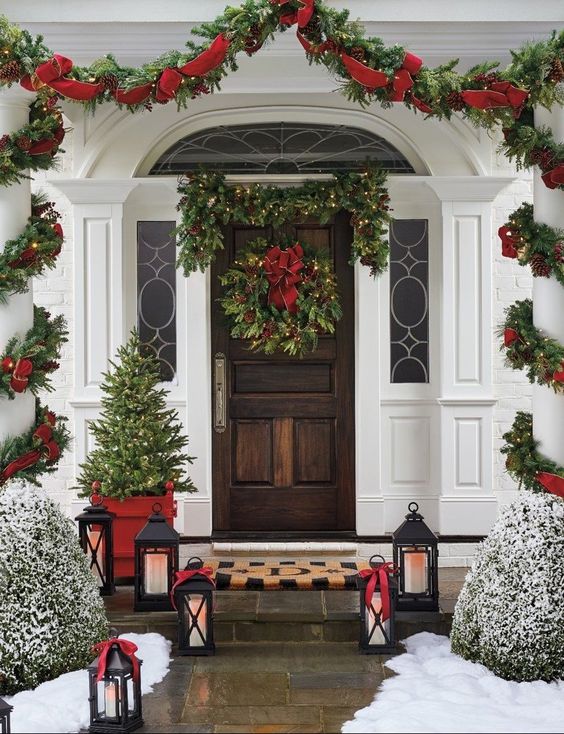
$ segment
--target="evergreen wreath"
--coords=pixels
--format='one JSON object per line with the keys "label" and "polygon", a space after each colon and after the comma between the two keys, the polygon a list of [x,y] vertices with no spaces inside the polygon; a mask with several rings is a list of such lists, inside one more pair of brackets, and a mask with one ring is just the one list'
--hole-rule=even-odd
{"label": "evergreen wreath", "polygon": [[17,238],[6,242],[3,250],[0,254],[0,304],[5,304],[10,294],[27,292],[30,278],[40,275],[45,268],[54,268],[63,243],[63,231],[61,226],[58,222],[59,215],[54,209],[53,204],[40,195],[32,195],[32,212],[23,231]]}
{"label": "evergreen wreath", "polygon": [[546,336],[533,325],[533,300],[527,299],[522,301],[518,301],[506,309],[506,318],[498,333],[504,340],[501,348],[505,349],[506,363],[514,369],[526,369],[529,381],[552,387],[556,393],[564,392],[564,347],[556,340]]}
{"label": "evergreen wreath", "polygon": [[43,474],[55,472],[60,456],[68,446],[70,439],[70,435],[66,426],[67,418],[56,415],[41,404],[37,398],[36,403],[36,414],[34,426],[25,433],[18,436],[8,437],[0,446],[0,486],[10,478],[15,477],[24,479],[35,485],[39,486],[38,478]]}
{"label": "evergreen wreath", "polygon": [[50,374],[60,367],[58,361],[62,345],[67,341],[66,321],[62,315],[51,318],[51,314],[42,307],[34,306],[34,324],[22,340],[15,336],[9,340],[0,356],[0,395],[3,393],[11,399],[17,394],[28,390],[35,395],[41,390],[52,391]]}
{"label": "evergreen wreath", "polygon": [[498,233],[502,241],[502,252],[504,256],[516,259],[522,265],[530,265],[534,277],[548,277],[552,275],[564,286],[564,231],[542,223],[535,222],[533,206],[529,203],[524,203],[516,211],[511,214],[508,222],[498,229]]}
{"label": "evergreen wreath", "polygon": [[225,290],[220,302],[229,324],[231,337],[250,341],[250,348],[270,354],[281,350],[299,358],[316,349],[320,334],[334,334],[336,323],[342,316],[335,275],[329,254],[295,242],[284,249],[258,237],[238,255],[234,265],[219,278]]}
{"label": "evergreen wreath", "polygon": [[564,467],[559,466],[554,462],[542,456],[538,451],[538,442],[533,439],[533,418],[531,413],[519,411],[510,430],[502,435],[505,443],[500,452],[506,456],[506,467],[509,474],[518,482],[520,486],[535,492],[545,492],[547,487],[539,481],[539,475],[548,475],[559,479],[564,483]]}
{"label": "evergreen wreath", "polygon": [[387,189],[385,187],[386,173],[377,167],[368,167],[365,172],[337,173],[331,181],[309,181],[299,187],[284,188],[254,184],[247,187],[229,185],[222,173],[202,171],[183,178],[178,187],[181,198],[177,207],[181,214],[181,223],[176,231],[179,250],[178,263],[186,276],[199,269],[203,272],[215,258],[215,252],[223,248],[223,226],[233,221],[259,226],[281,224],[285,222],[313,217],[324,223],[342,209],[354,212],[351,218],[354,231],[350,262],[351,266],[358,260],[370,269],[371,275],[376,276],[386,268],[389,254],[389,246],[386,234],[390,220]]}

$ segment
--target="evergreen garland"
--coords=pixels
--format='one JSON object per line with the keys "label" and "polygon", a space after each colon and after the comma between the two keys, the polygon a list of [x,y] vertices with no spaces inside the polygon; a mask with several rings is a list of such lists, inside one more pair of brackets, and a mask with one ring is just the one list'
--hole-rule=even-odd
{"label": "evergreen garland", "polygon": [[42,307],[34,306],[34,324],[22,340],[15,336],[9,340],[0,356],[0,395],[3,393],[11,399],[18,393],[28,390],[35,395],[41,390],[53,391],[49,374],[59,368],[58,361],[62,345],[67,341],[66,322],[62,314],[54,318]]}
{"label": "evergreen garland", "polygon": [[50,269],[55,267],[57,257],[60,252],[63,240],[63,231],[58,221],[59,215],[54,209],[53,204],[49,202],[42,195],[32,195],[32,212],[27,224],[23,231],[16,239],[7,241],[0,255],[0,304],[5,304],[10,294],[27,292],[30,278],[40,275],[46,267]]}
{"label": "evergreen garland", "polygon": [[529,203],[524,203],[516,211],[511,214],[508,222],[499,231],[500,236],[512,246],[509,250],[512,257],[516,257],[521,265],[531,265],[533,269],[533,275],[553,275],[564,287],[564,231],[549,226],[535,221],[533,205]]}
{"label": "evergreen garland", "polygon": [[357,260],[369,268],[374,277],[387,267],[389,246],[386,236],[389,220],[389,197],[385,187],[386,173],[374,166],[361,173],[336,173],[331,181],[310,181],[299,187],[283,188],[258,184],[230,186],[222,173],[203,171],[181,180],[178,190],[181,196],[177,209],[181,212],[181,224],[176,231],[179,250],[178,263],[186,276],[199,269],[203,272],[214,261],[216,251],[223,248],[222,226],[235,221],[256,226],[272,225],[276,226],[288,221],[301,220],[314,217],[324,224],[342,208],[353,213],[351,220],[354,230],[350,262],[352,266]]}
{"label": "evergreen garland", "polygon": [[297,313],[292,313],[286,309],[279,310],[276,306],[268,303],[269,283],[264,265],[265,254],[273,245],[263,238],[258,238],[239,253],[235,262],[219,279],[225,289],[220,302],[228,321],[232,338],[250,340],[250,349],[271,354],[279,350],[300,358],[317,348],[319,335],[334,333],[336,323],[342,316],[333,266],[328,253],[302,245],[304,253],[302,258],[303,268],[298,271],[301,280],[297,284]]}
{"label": "evergreen garland", "polygon": [[520,486],[535,492],[546,492],[545,487],[536,478],[539,473],[548,473],[564,478],[564,468],[544,457],[538,451],[538,442],[533,439],[533,418],[530,413],[519,411],[510,430],[503,435],[505,443],[500,452],[506,456],[506,467],[509,474],[518,482]]}
{"label": "evergreen garland", "polygon": [[555,392],[564,392],[564,346],[554,339],[546,336],[533,325],[533,300],[527,299],[522,301],[518,301],[506,310],[506,318],[498,333],[504,337],[504,343],[501,348],[505,349],[506,363],[514,369],[526,369],[529,381],[552,387]]}

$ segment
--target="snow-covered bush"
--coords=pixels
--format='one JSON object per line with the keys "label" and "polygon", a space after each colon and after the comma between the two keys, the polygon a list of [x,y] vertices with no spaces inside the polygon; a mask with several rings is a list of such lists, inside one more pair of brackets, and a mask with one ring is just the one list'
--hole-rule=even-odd
{"label": "snow-covered bush", "polygon": [[11,693],[36,686],[42,682],[83,666],[91,660],[90,647],[108,633],[104,607],[95,579],[89,570],[86,558],[79,546],[73,524],[42,491],[18,480],[0,489],[0,694]]}
{"label": "snow-covered bush", "polygon": [[502,510],[490,534],[479,547],[473,566],[467,577],[455,609],[451,639],[453,651],[468,660],[481,663],[499,676],[513,681],[552,680],[564,677],[564,500],[549,494],[535,494],[523,490],[515,502]]}

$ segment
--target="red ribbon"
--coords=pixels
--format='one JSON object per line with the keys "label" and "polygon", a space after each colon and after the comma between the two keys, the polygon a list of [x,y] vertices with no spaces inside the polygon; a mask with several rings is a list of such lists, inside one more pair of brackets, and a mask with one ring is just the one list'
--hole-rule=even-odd
{"label": "red ribbon", "polygon": [[515,329],[511,328],[506,328],[504,332],[504,346],[509,347],[516,341],[520,340],[520,335]]}
{"label": "red ribbon", "polygon": [[[401,67],[394,72],[394,76],[391,82],[391,101],[403,101],[406,93],[414,84],[412,76],[418,73],[422,65],[422,60],[410,52],[406,52]],[[370,68],[365,64],[355,59],[342,51],[341,58],[351,77],[370,90],[388,86],[390,81],[384,72]],[[424,107],[423,112],[431,111],[427,105],[417,98],[413,98],[414,104],[420,108]]]}
{"label": "red ribbon", "polygon": [[12,377],[10,383],[11,388],[17,393],[23,393],[26,389],[28,385],[30,376],[33,370],[33,364],[31,360],[25,358],[17,360],[12,371]]}
{"label": "red ribbon", "polygon": [[182,73],[168,66],[162,73],[157,83],[156,96],[157,101],[162,102],[167,102],[175,97],[177,91],[183,79]]}
{"label": "red ribbon", "polygon": [[202,567],[202,568],[190,570],[180,570],[175,573],[175,580],[170,593],[170,597],[173,608],[177,610],[174,597],[174,592],[177,587],[186,581],[197,576],[201,576],[205,578],[215,587],[215,582],[213,578],[214,570],[210,567]]}
{"label": "red ribbon", "polygon": [[231,42],[225,35],[221,33],[214,40],[211,45],[194,59],[188,62],[177,70],[183,75],[196,77],[203,76],[219,66],[224,60]]}
{"label": "red ribbon", "polygon": [[[296,22],[299,28],[306,26],[311,19],[314,11],[314,0],[298,0],[303,6],[296,12],[288,13],[279,17],[279,21],[281,25],[293,26]],[[289,0],[275,0],[274,4],[282,5],[286,4]]]}
{"label": "red ribbon", "polygon": [[544,472],[540,472],[535,477],[538,482],[550,493],[564,499],[564,478],[555,474]]}
{"label": "red ribbon", "polygon": [[358,572],[361,579],[369,579],[365,591],[365,605],[367,609],[370,609],[375,591],[379,587],[381,597],[382,609],[380,614],[380,618],[382,622],[386,621],[390,615],[389,580],[389,575],[396,574],[396,568],[393,563],[389,562],[378,565],[376,568],[363,569]]}
{"label": "red ribbon", "polygon": [[[71,99],[82,101],[90,100],[103,91],[103,84],[85,82],[66,77],[71,71],[74,63],[68,58],[55,53],[51,59],[36,68],[35,75],[39,81],[65,96]],[[21,80],[21,85],[32,92],[38,87],[37,83],[28,75]]]}
{"label": "red ribbon", "polygon": [[553,379],[558,382],[564,382],[564,361],[561,366],[560,370],[556,370],[553,374]]}
{"label": "red ribbon", "polygon": [[152,88],[152,83],[146,83],[148,84],[141,85],[127,91],[117,88],[114,93],[114,97],[118,103],[122,104],[131,105],[139,104],[145,101],[150,95]]}
{"label": "red ribbon", "polygon": [[505,225],[498,228],[498,235],[502,242],[502,256],[514,259],[518,257],[518,252],[515,246],[520,241],[517,235],[513,234],[512,229]]}
{"label": "red ribbon", "polygon": [[32,438],[34,443],[38,442],[43,445],[24,454],[8,464],[0,474],[0,484],[4,482],[16,473],[36,464],[45,452],[47,462],[56,460],[60,455],[60,449],[57,443],[52,438],[52,428],[55,424],[56,418],[52,412],[47,411],[44,416],[46,422],[38,426],[34,432]]}
{"label": "red ribbon", "polygon": [[107,665],[107,657],[113,646],[119,647],[122,652],[130,659],[133,667],[133,680],[138,682],[140,675],[140,662],[135,653],[139,648],[133,643],[124,639],[112,638],[109,640],[97,643],[92,647],[92,652],[99,655],[99,659],[97,671],[97,682],[103,680]]}
{"label": "red ribbon", "polygon": [[482,90],[470,90],[462,91],[461,95],[464,101],[468,106],[484,110],[507,107],[513,107],[515,117],[519,117],[522,107],[530,94],[527,90],[518,88],[507,81],[493,82],[488,89]]}
{"label": "red ribbon", "polygon": [[297,313],[298,309],[297,304],[298,293],[296,284],[302,280],[299,272],[304,266],[302,261],[303,249],[298,242],[294,247],[289,247],[283,252],[279,246],[272,247],[266,254],[263,265],[270,287],[268,295],[268,304],[273,305],[280,310],[286,309],[291,313]]}
{"label": "red ribbon", "polygon": [[542,179],[546,186],[550,189],[555,189],[559,186],[564,184],[564,163],[559,163],[559,165],[547,172],[542,175]]}

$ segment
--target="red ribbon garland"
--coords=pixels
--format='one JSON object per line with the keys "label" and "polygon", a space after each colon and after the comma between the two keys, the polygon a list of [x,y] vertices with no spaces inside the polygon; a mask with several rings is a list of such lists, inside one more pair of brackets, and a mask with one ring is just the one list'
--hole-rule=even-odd
{"label": "red ribbon garland", "polygon": [[138,682],[140,675],[140,662],[135,653],[139,648],[133,643],[124,639],[112,638],[109,640],[97,643],[92,647],[92,652],[99,655],[99,659],[97,671],[97,682],[103,680],[107,665],[107,657],[113,646],[119,647],[122,652],[130,659],[133,667],[133,680]]}
{"label": "red ribbon garland", "polygon": [[171,589],[170,596],[171,602],[174,609],[177,610],[174,597],[174,592],[177,587],[186,581],[196,576],[201,576],[205,578],[215,587],[215,582],[213,578],[214,570],[210,567],[203,567],[198,569],[177,571],[175,574],[175,581]]}
{"label": "red ribbon garland", "polygon": [[520,340],[520,335],[515,329],[511,328],[506,328],[504,332],[504,346],[509,347],[516,341]]}
{"label": "red ribbon garland", "polygon": [[[401,67],[394,72],[392,83],[384,72],[370,68],[365,64],[353,58],[345,52],[341,50],[341,58],[348,72],[353,79],[371,91],[377,88],[390,86],[391,95],[389,100],[400,102],[404,100],[407,91],[412,88],[414,83],[413,76],[418,73],[422,65],[422,59],[410,52],[406,52]],[[413,104],[423,111],[428,113],[432,112],[431,108],[416,97],[412,97]]]}
{"label": "red ribbon garland", "polygon": [[545,472],[541,472],[536,475],[536,480],[550,493],[564,499],[564,478],[554,474]]}
{"label": "red ribbon garland", "polygon": [[297,304],[298,293],[296,284],[302,280],[299,272],[304,266],[302,259],[304,250],[298,242],[294,247],[289,247],[283,252],[279,246],[273,247],[266,253],[263,264],[270,287],[268,295],[268,304],[273,305],[280,310],[286,309],[290,313],[297,313],[298,309]]}
{"label": "red ribbon garland", "polygon": [[564,163],[559,163],[556,167],[547,172],[542,175],[542,179],[546,186],[550,189],[555,189],[559,186],[564,184]]}
{"label": "red ribbon garland", "polygon": [[564,382],[564,361],[561,365],[561,366],[560,370],[556,370],[553,374],[553,379],[558,382]]}
{"label": "red ribbon garland", "polygon": [[520,116],[523,106],[529,95],[529,91],[524,89],[518,88],[507,81],[493,82],[488,89],[482,90],[466,90],[461,92],[462,98],[467,105],[471,107],[484,110],[507,107],[512,107],[516,118]]}
{"label": "red ribbon garland", "polygon": [[34,432],[32,439],[34,443],[38,442],[42,445],[24,454],[8,464],[0,474],[0,484],[4,482],[16,473],[32,466],[38,462],[43,454],[45,454],[47,462],[55,461],[60,455],[60,449],[57,443],[52,439],[52,428],[55,424],[56,418],[54,414],[49,411],[45,413],[45,422],[38,426]]}
{"label": "red ribbon garland", "polygon": [[518,257],[518,253],[516,246],[519,241],[519,238],[508,226],[504,225],[498,229],[498,235],[502,242],[502,256],[514,259]]}
{"label": "red ribbon garland", "polygon": [[[89,101],[103,91],[104,85],[100,83],[92,83],[79,81],[65,76],[71,72],[73,65],[72,60],[59,54],[55,54],[50,60],[37,67],[35,71],[36,78],[43,84],[48,86],[64,96],[77,101]],[[30,91],[35,91],[38,87],[37,81],[26,75],[20,82],[22,86]]]}
{"label": "red ribbon garland", "polygon": [[380,618],[382,622],[386,621],[390,615],[389,580],[389,575],[394,575],[397,571],[396,567],[392,562],[388,562],[373,568],[359,570],[359,577],[363,579],[369,579],[365,591],[365,605],[367,609],[370,609],[375,591],[380,588],[382,607]]}
{"label": "red ribbon garland", "polygon": [[[296,12],[290,13],[280,16],[279,21],[281,25],[293,26],[296,22],[299,28],[302,28],[308,24],[314,12],[314,0],[299,0],[303,7]],[[289,1],[287,0],[273,0],[273,4],[284,5]]]}

